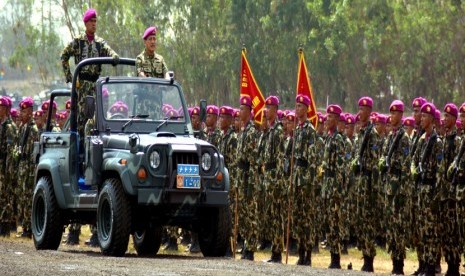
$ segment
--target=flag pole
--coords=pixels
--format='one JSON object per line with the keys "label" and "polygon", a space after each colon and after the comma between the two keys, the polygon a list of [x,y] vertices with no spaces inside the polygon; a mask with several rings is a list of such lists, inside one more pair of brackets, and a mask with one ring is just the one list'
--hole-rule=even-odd
{"label": "flag pole", "polygon": [[[285,263],[288,264],[289,250],[290,231],[291,215],[293,206],[292,206],[293,184],[293,171],[294,165],[293,167],[294,159],[294,153],[295,131],[297,124],[297,116],[295,113],[294,120],[294,129],[292,135],[292,144],[291,142],[292,149],[291,151],[290,170],[289,187],[288,206],[287,231],[286,232],[286,259]],[[300,62],[300,57],[303,51],[302,46],[300,46],[298,50],[299,56],[299,64]],[[296,110],[296,103],[294,99],[294,113]],[[296,93],[298,92],[297,90]]]}

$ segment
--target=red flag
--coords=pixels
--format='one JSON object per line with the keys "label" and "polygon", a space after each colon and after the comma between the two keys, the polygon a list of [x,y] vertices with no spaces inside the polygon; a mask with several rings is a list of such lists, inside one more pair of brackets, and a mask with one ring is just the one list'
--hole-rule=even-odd
{"label": "red flag", "polygon": [[318,119],[315,101],[314,100],[312,88],[310,78],[305,61],[303,50],[299,48],[299,63],[297,79],[297,95],[305,95],[309,97],[311,102],[308,108],[308,117],[311,121],[315,128],[317,125]]}
{"label": "red flag", "polygon": [[252,99],[252,103],[254,115],[254,121],[259,124],[262,124],[263,120],[263,112],[265,105],[265,100],[263,95],[255,80],[252,72],[249,65],[245,54],[246,51],[244,47],[242,50],[241,75],[240,97],[248,95]]}

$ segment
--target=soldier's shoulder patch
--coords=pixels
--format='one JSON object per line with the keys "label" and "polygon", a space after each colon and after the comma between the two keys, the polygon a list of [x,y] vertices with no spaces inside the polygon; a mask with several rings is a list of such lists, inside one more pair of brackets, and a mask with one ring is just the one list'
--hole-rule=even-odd
{"label": "soldier's shoulder patch", "polygon": [[440,161],[444,160],[443,159],[443,154],[441,153],[440,152],[437,156],[437,160]]}
{"label": "soldier's shoulder patch", "polygon": [[403,147],[403,152],[405,156],[409,155],[409,147]]}
{"label": "soldier's shoulder patch", "polygon": [[378,151],[378,145],[377,144],[373,144],[372,146],[372,150],[376,151],[377,149]]}

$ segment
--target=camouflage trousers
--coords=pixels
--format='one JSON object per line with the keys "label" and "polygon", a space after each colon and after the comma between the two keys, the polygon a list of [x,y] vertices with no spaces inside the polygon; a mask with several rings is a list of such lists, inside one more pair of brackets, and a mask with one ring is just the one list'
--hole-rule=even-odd
{"label": "camouflage trousers", "polygon": [[465,199],[462,199],[457,202],[458,227],[460,239],[459,240],[460,251],[465,254]]}
{"label": "camouflage trousers", "polygon": [[84,138],[87,119],[83,116],[85,108],[85,100],[86,96],[95,96],[96,92],[95,91],[96,87],[95,82],[80,80],[78,91],[78,118],[77,127],[80,139],[80,146],[84,146]]}
{"label": "camouflage trousers", "polygon": [[386,195],[386,211],[385,215],[386,219],[386,229],[387,233],[386,235],[388,248],[388,252],[390,252],[392,260],[401,260],[405,259],[406,255],[406,249],[409,238],[408,237],[411,226],[409,222],[409,211],[406,207],[407,200],[406,196],[401,194],[395,195]]}
{"label": "camouflage trousers", "polygon": [[461,238],[459,228],[459,220],[457,206],[457,200],[448,199],[440,202],[440,208],[440,231],[442,238],[441,243],[442,251],[444,255],[446,262],[460,260],[461,253],[462,251],[460,242]]}
{"label": "camouflage trousers", "polygon": [[32,200],[34,189],[34,166],[30,164],[29,160],[20,161],[19,168],[19,179],[20,181],[17,186],[19,188],[15,190],[21,193],[17,193],[18,197],[18,210],[19,220],[22,221],[22,225],[23,229],[31,229]]}
{"label": "camouflage trousers", "polygon": [[267,237],[272,243],[272,252],[279,253],[283,252],[284,246],[284,233],[286,217],[288,209],[287,194],[286,186],[282,179],[278,179],[276,170],[275,170],[265,172],[266,200],[265,212],[266,214],[265,218],[267,231]]}
{"label": "camouflage trousers", "polygon": [[267,198],[266,199],[267,189],[265,186],[263,174],[256,174],[254,184],[255,182],[254,195],[256,202],[256,221],[258,229],[258,241],[268,238],[270,229],[268,224],[269,220],[269,217],[267,212],[267,208],[268,202],[266,202]]}
{"label": "camouflage trousers", "polygon": [[[14,219],[14,211],[13,207],[14,201],[14,195],[15,191],[10,177],[8,172],[2,169],[0,171],[0,223],[11,223]],[[4,167],[4,161],[0,161],[0,168]]]}
{"label": "camouflage trousers", "polygon": [[258,241],[259,235],[259,228],[257,222],[257,197],[254,185],[252,174],[250,171],[245,172],[241,172],[238,178],[238,193],[239,203],[238,207],[239,221],[239,232],[245,241],[245,249],[249,251],[255,252],[257,248]]}
{"label": "camouflage trousers", "polygon": [[341,185],[337,182],[335,178],[330,177],[325,179],[325,197],[327,204],[325,207],[326,222],[328,226],[328,228],[326,236],[328,245],[330,248],[330,252],[334,254],[340,254],[341,247],[343,238],[345,234],[344,228],[344,220],[342,207],[343,205],[343,197],[341,191],[339,190]]}
{"label": "camouflage trousers", "polygon": [[377,233],[379,220],[382,219],[380,214],[376,212],[376,207],[378,195],[372,190],[372,179],[370,175],[361,174],[357,180],[357,194],[356,229],[359,247],[365,256],[373,257],[376,256],[375,240]]}
{"label": "camouflage trousers", "polygon": [[423,251],[421,258],[426,264],[434,265],[439,254],[440,250],[440,246],[439,219],[439,202],[434,191],[430,185],[421,185],[418,204],[418,217],[417,226],[419,227],[420,241]]}
{"label": "camouflage trousers", "polygon": [[294,238],[297,240],[299,249],[310,250],[313,248],[316,238],[316,231],[317,227],[315,226],[317,207],[313,203],[315,199],[315,191],[310,179],[308,168],[296,167],[293,182],[293,188],[291,196],[292,198],[292,207],[291,230]]}
{"label": "camouflage trousers", "polygon": [[356,223],[355,225],[356,217],[356,192],[354,183],[350,183],[347,187],[346,194],[343,203],[342,208],[344,223],[345,226],[343,230],[344,236],[343,240],[349,240],[351,236],[355,236],[356,230],[355,232]]}

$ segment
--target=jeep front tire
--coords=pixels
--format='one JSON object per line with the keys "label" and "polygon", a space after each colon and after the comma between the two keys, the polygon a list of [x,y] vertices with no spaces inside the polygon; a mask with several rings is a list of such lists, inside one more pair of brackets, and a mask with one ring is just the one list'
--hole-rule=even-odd
{"label": "jeep front tire", "polygon": [[202,254],[206,257],[220,257],[225,255],[231,233],[230,214],[229,206],[223,206],[216,208],[206,208],[202,210],[201,217],[202,218],[198,229],[199,243]]}
{"label": "jeep front tire", "polygon": [[130,203],[122,187],[121,181],[115,178],[111,178],[104,181],[98,200],[97,219],[97,232],[101,250],[104,255],[113,256],[123,256],[127,249],[130,235],[131,211]]}

